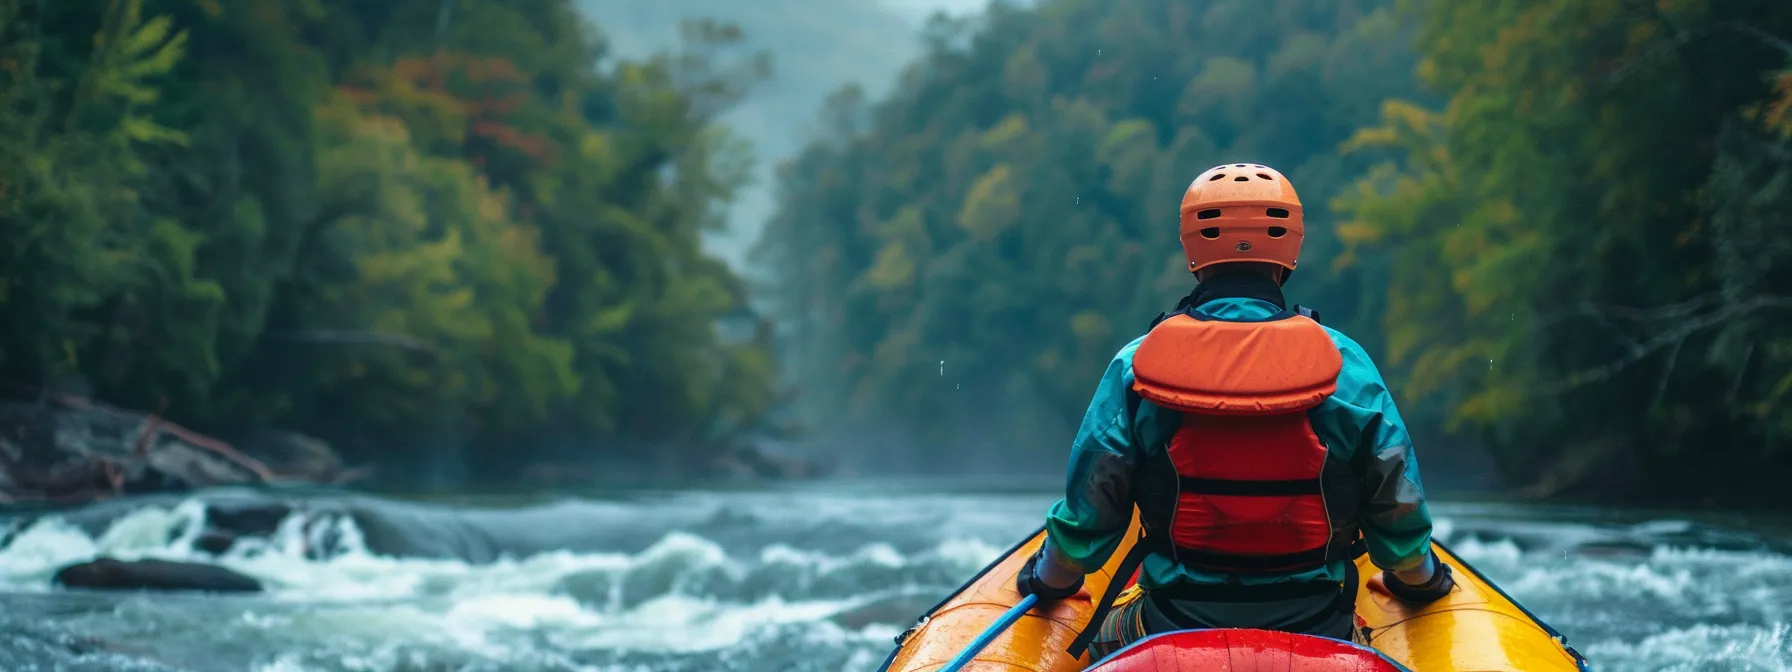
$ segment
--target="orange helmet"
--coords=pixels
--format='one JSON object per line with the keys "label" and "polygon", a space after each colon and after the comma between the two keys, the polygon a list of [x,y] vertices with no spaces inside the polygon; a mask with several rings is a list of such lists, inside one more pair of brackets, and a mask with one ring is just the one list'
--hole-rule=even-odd
{"label": "orange helmet", "polygon": [[1237,262],[1263,262],[1281,266],[1292,272],[1296,267],[1304,235],[1302,207],[1292,183],[1278,171],[1261,165],[1240,163],[1215,167],[1202,174],[1187,188],[1180,207],[1180,238],[1192,273],[1215,264]]}

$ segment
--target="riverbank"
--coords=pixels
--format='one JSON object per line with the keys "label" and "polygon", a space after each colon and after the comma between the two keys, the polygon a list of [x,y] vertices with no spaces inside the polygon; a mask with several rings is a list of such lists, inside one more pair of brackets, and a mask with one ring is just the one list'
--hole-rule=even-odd
{"label": "riverbank", "polygon": [[825,461],[788,456],[753,445],[738,444],[681,452],[682,459],[643,460],[636,456],[595,454],[574,460],[533,460],[526,455],[515,456],[523,464],[508,477],[484,477],[485,482],[441,482],[425,489],[406,476],[405,464],[349,464],[323,440],[293,432],[274,429],[252,432],[242,441],[228,441],[189,429],[153,413],[124,409],[83,397],[47,392],[29,400],[0,400],[0,505],[79,504],[130,495],[188,491],[221,486],[294,486],[309,485],[465,491],[475,487],[542,490],[651,483],[664,488],[710,483],[756,483],[820,478],[837,472]]}

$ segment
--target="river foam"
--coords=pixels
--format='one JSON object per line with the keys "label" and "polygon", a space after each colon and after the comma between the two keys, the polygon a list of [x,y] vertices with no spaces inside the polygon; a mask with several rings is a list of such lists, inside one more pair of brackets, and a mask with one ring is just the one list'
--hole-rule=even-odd
{"label": "river foam", "polygon": [[[0,633],[0,669],[23,669],[8,661],[34,661],[48,668],[306,671],[489,670],[828,670],[873,670],[913,619],[1032,529],[1049,498],[862,498],[781,494],[699,494],[636,506],[636,522],[662,520],[658,534],[628,548],[479,553],[477,559],[409,556],[370,550],[360,514],[336,506],[298,507],[270,533],[213,556],[196,545],[208,511],[200,500],[142,505],[98,525],[79,525],[66,516],[42,516],[15,530],[0,553]],[[1649,541],[1658,530],[1533,521],[1516,526],[1442,508],[1438,537],[1563,632],[1604,671],[1792,670],[1788,606],[1792,604],[1792,558],[1769,551],[1690,547]],[[49,583],[58,567],[102,557],[210,561],[262,580],[270,591],[261,597],[61,592]],[[614,516],[618,508],[557,506],[571,526],[588,510]],[[515,524],[495,510],[477,514],[497,525]]]}

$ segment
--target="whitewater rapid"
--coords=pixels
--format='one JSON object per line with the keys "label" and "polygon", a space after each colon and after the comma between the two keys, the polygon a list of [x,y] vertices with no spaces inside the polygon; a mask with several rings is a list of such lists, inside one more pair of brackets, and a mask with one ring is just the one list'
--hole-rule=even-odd
{"label": "whitewater rapid", "polygon": [[[514,507],[429,506],[359,498],[351,508],[329,500],[302,501],[266,538],[242,540],[219,556],[195,549],[207,512],[202,498],[144,503],[99,519],[54,514],[0,521],[0,669],[333,671],[514,670],[648,671],[875,670],[913,619],[1039,524],[1050,494],[874,493],[821,489],[771,492],[691,492],[608,501],[561,501]],[[1515,510],[1440,506],[1439,537],[1567,636],[1601,671],[1792,671],[1792,558],[1752,535],[1671,521],[1636,524],[1589,523]],[[51,587],[57,568],[101,557],[210,561],[257,578],[269,588],[264,595],[222,596],[73,592]],[[458,533],[500,540],[523,524],[548,526],[563,549],[497,553],[381,552],[363,528],[431,517],[476,521]]]}

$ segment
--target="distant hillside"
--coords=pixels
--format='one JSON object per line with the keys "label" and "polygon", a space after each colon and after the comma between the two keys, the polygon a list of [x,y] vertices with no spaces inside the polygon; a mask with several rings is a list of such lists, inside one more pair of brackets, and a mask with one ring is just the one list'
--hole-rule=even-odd
{"label": "distant hillside", "polygon": [[774,79],[755,88],[723,121],[754,143],[756,183],[742,193],[730,213],[731,231],[708,242],[709,248],[738,268],[774,205],[771,189],[777,162],[794,155],[808,142],[817,138],[811,129],[828,94],[849,83],[858,83],[875,96],[886,91],[903,65],[920,54],[918,8],[930,4],[955,5],[941,0],[905,0],[887,5],[874,0],[686,0],[579,0],[580,8],[598,24],[619,56],[633,57],[678,47],[680,21],[689,18],[709,18],[735,23],[745,31],[749,48],[767,50],[773,57]]}
{"label": "distant hillside", "polygon": [[1195,3],[1178,0],[1054,0],[1033,11],[1002,2],[975,22],[932,30],[928,52],[894,91],[871,106],[840,106],[829,138],[806,149],[781,185],[779,206],[766,235],[780,321],[793,339],[784,344],[786,374],[802,381],[810,423],[854,446],[883,441],[871,454],[933,468],[942,460],[1011,472],[1058,460],[1112,355],[1193,286],[1176,239],[1176,203],[1190,179],[1219,162],[1248,160],[1277,166],[1294,178],[1308,207],[1307,259],[1290,289],[1293,300],[1321,307],[1329,321],[1375,346],[1375,299],[1361,269],[1334,270],[1339,248],[1326,204],[1371,165],[1369,159],[1336,151],[1357,128],[1376,122],[1383,99],[1411,95],[1413,59],[1391,0],[1297,0],[1264,12],[1247,0]]}

